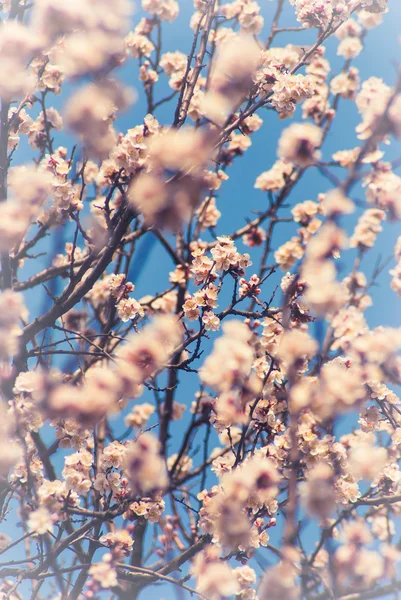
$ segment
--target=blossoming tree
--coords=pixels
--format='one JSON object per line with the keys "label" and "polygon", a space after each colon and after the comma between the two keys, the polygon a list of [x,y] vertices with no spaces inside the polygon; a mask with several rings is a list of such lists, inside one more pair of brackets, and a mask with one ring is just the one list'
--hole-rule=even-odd
{"label": "blossoming tree", "polygon": [[[388,162],[387,149],[401,133],[401,75],[394,67],[394,82],[359,77],[358,57],[388,10],[387,0],[275,0],[266,7],[253,0],[195,0],[190,26],[193,40],[186,53],[163,46],[163,34],[180,10],[177,0],[142,0],[143,16],[131,18],[131,0],[2,0],[0,30],[0,381],[1,385],[0,516],[4,530],[0,537],[0,598],[9,600],[160,597],[159,593],[211,600],[311,600],[395,597],[400,589],[401,540],[396,528],[401,512],[401,403],[395,392],[401,380],[401,330],[387,327],[371,328],[364,312],[372,303],[369,291],[386,264],[373,267],[375,243],[387,220],[401,219],[400,160]],[[256,178],[255,186],[265,198],[264,210],[255,213],[244,200],[234,232],[220,227],[223,188],[263,123],[261,116],[282,122],[280,137],[268,140],[277,150],[277,160]],[[168,279],[146,265],[149,293],[141,298],[130,279],[131,265],[146,261],[139,248],[151,238],[172,263]],[[352,102],[358,111],[357,146],[327,155],[326,140],[332,129],[342,127],[338,108]],[[134,100],[119,74],[123,64],[137,65],[137,88],[148,108],[133,128],[120,132],[117,118]],[[322,174],[326,185],[315,199],[294,198],[301,179],[311,172]],[[401,296],[401,237],[394,248],[391,288]],[[325,43],[332,37],[343,67],[333,70]],[[292,232],[280,246],[272,234],[287,227]],[[350,254],[352,268],[342,272],[336,259]],[[312,44],[296,43],[307,29],[315,37]],[[282,32],[293,35],[293,44],[279,44]],[[43,290],[46,301],[37,309],[37,291]],[[297,26],[284,22],[290,7]],[[169,121],[157,120],[161,105]]]}

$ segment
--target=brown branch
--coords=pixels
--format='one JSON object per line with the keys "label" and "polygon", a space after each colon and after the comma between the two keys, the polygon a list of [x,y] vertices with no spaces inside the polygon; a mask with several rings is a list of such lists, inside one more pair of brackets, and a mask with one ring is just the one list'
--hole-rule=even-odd
{"label": "brown branch", "polygon": [[[182,91],[179,100],[174,121],[174,126],[180,128],[185,122],[191,101],[194,94],[196,85],[200,75],[201,71],[204,66],[204,59],[206,52],[215,9],[216,0],[208,0],[208,3],[198,25],[194,40],[194,44],[188,58],[187,68],[185,73]],[[188,79],[191,67],[191,63],[195,52],[198,34],[202,27],[202,33],[200,45],[198,53],[196,57],[195,65],[192,70],[191,76],[189,82]]]}

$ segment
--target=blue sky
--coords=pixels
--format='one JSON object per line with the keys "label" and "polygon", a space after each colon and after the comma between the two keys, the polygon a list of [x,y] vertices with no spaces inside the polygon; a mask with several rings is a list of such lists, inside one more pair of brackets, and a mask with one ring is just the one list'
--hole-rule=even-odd
{"label": "blue sky", "polygon": [[[217,205],[222,214],[217,232],[227,234],[245,224],[244,217],[250,215],[251,211],[265,209],[267,201],[265,195],[253,187],[256,178],[261,172],[270,168],[276,158],[277,141],[282,130],[295,120],[301,120],[299,110],[293,119],[280,121],[273,111],[260,112],[265,124],[252,138],[252,146],[243,157],[235,159],[234,166],[228,170],[230,178],[218,192]],[[389,0],[389,11],[382,26],[368,33],[364,52],[355,62],[362,80],[372,76],[381,77],[388,84],[394,83],[396,74],[395,64],[400,55],[400,45],[397,41],[400,35],[401,5],[397,0]],[[359,120],[354,103],[344,99],[340,104],[338,115],[338,124],[331,129],[324,148],[324,159],[330,159],[332,153],[340,149],[351,148],[358,144],[355,127]],[[373,291],[373,296],[379,300],[377,308],[369,309],[367,314],[372,325],[382,324],[395,325],[401,323],[397,298],[388,286],[390,278],[387,274],[388,268],[380,279],[381,287]],[[164,48],[170,50],[178,49],[187,53],[193,40],[188,24],[192,11],[192,2],[183,0],[179,3],[181,11],[179,18],[172,24],[165,24],[163,32]],[[318,193],[330,189],[330,182],[312,169],[296,187],[288,202],[289,208],[283,211],[282,216],[287,216],[291,207],[296,203],[307,199],[316,200]],[[159,276],[172,266],[171,260],[155,245],[146,265],[137,281],[137,294],[152,292],[150,274],[156,270]],[[401,232],[399,224],[387,224],[385,232],[370,257],[365,259],[367,271],[372,268],[379,254],[386,257],[391,255],[395,239]],[[314,43],[316,30],[297,33],[284,33],[276,36],[275,45]],[[119,122],[122,130],[138,123],[147,109],[141,93],[138,101],[131,111],[122,117]],[[335,56],[338,40],[328,40],[326,56],[332,61],[333,73],[343,65],[343,59]],[[170,124],[176,99],[170,103],[162,106],[155,114],[162,124]],[[261,0],[262,11],[265,18],[265,30],[267,31],[277,3],[268,0]],[[277,228],[273,244],[275,249],[289,237],[289,228],[286,223]],[[129,61],[121,72],[126,83],[135,87],[135,71],[133,63]],[[293,7],[287,2],[280,25],[296,26]],[[388,156],[390,160],[401,155],[401,145],[392,143]],[[163,74],[158,85],[161,90],[160,97],[169,92]],[[355,214],[343,224],[351,232],[358,214]],[[355,188],[354,197],[364,198],[362,190]],[[345,260],[346,265],[351,264],[354,254],[348,251],[351,260]],[[241,249],[246,250],[239,241]],[[266,287],[267,296],[270,290]]]}

